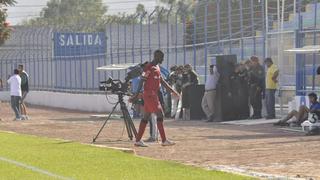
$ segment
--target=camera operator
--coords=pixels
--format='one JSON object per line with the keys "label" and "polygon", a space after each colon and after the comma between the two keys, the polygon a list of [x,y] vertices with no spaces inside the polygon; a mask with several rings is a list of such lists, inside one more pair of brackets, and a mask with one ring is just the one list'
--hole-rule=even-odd
{"label": "camera operator", "polygon": [[[138,92],[141,90],[142,86],[144,87],[143,97],[144,101],[144,116],[140,123],[138,134],[137,134],[135,146],[144,147],[148,146],[141,140],[145,130],[147,124],[151,117],[152,113],[156,114],[157,118],[157,125],[162,141],[162,146],[170,146],[176,143],[167,140],[164,129],[163,124],[164,117],[163,110],[160,103],[158,95],[159,90],[161,85],[162,85],[175,96],[179,96],[177,92],[171,88],[167,82],[162,79],[159,64],[163,63],[164,53],[157,49],[154,53],[154,59],[145,66],[141,77],[141,81],[139,85]],[[138,94],[136,94],[131,98],[133,102],[137,98]]]}

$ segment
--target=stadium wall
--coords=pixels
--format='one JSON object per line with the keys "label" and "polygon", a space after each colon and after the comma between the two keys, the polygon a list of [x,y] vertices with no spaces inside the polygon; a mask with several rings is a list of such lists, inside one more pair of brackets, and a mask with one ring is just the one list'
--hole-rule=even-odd
{"label": "stadium wall", "polygon": [[[109,103],[106,99],[105,95],[101,94],[76,94],[56,92],[40,91],[30,91],[25,101],[29,104],[51,107],[62,108],[74,110],[93,112],[97,112],[101,113],[106,112],[111,112],[114,105]],[[10,101],[10,96],[8,91],[0,91],[0,101]],[[116,101],[117,97],[113,95],[109,95],[112,102]],[[117,111],[121,110],[118,107]]]}

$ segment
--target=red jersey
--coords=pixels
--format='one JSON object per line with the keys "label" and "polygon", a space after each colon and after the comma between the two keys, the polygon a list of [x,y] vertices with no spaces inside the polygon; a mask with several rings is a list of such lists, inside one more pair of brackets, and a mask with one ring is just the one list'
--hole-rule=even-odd
{"label": "red jersey", "polygon": [[148,65],[145,65],[143,74],[141,75],[145,78],[144,89],[144,93],[148,93],[149,94],[151,93],[157,95],[160,88],[161,78],[161,73],[160,68],[158,65],[154,65],[150,63],[146,64]]}

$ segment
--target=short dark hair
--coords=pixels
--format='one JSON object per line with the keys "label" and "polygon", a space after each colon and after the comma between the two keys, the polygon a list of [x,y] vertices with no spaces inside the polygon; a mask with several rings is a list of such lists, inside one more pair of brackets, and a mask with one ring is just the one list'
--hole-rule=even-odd
{"label": "short dark hair", "polygon": [[314,99],[317,100],[318,99],[317,95],[313,92],[312,92],[307,95],[310,97],[316,98]]}
{"label": "short dark hair", "polygon": [[21,68],[25,67],[21,64],[19,64],[18,67],[23,67]]}
{"label": "short dark hair", "polygon": [[164,57],[164,53],[160,50],[156,50],[154,53],[154,56],[160,55],[158,56]]}
{"label": "short dark hair", "polygon": [[18,69],[14,69],[14,74],[19,74],[19,70]]}
{"label": "short dark hair", "polygon": [[210,68],[214,68],[215,65],[210,65]]}
{"label": "short dark hair", "polygon": [[272,59],[269,57],[265,59],[264,62],[269,62],[273,63]]}
{"label": "short dark hair", "polygon": [[175,65],[171,67],[170,70],[172,71],[176,71],[178,67]]}

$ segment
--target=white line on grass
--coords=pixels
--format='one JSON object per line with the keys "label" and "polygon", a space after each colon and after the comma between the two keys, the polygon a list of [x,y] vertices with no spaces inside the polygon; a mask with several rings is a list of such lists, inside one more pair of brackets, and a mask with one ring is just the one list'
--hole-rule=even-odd
{"label": "white line on grass", "polygon": [[22,167],[30,170],[36,172],[40,173],[56,178],[64,180],[73,180],[70,178],[61,176],[50,172],[36,167],[25,164],[22,163],[17,161],[6,158],[0,156],[0,161],[2,161]]}

